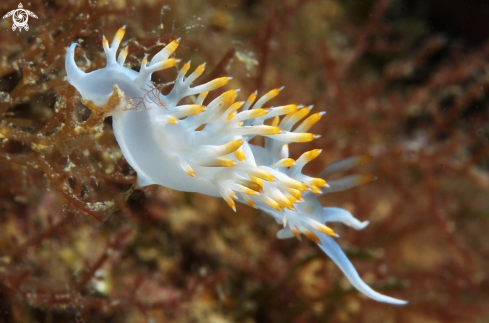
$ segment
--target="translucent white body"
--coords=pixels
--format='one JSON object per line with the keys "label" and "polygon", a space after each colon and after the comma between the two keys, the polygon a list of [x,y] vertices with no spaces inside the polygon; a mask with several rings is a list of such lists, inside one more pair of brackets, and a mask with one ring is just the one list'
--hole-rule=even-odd
{"label": "translucent white body", "polygon": [[[360,222],[347,211],[339,208],[323,208],[316,199],[318,195],[347,189],[374,179],[372,175],[353,175],[325,182],[332,175],[346,170],[370,160],[368,156],[356,156],[331,164],[316,178],[302,174],[302,169],[305,164],[319,155],[320,150],[308,151],[295,161],[288,157],[288,143],[309,141],[318,137],[307,132],[320,118],[322,113],[313,114],[301,122],[309,113],[312,107],[289,105],[263,109],[263,105],[278,94],[281,89],[274,89],[256,101],[256,93],[250,95],[246,102],[235,102],[238,90],[227,91],[208,103],[203,103],[208,92],[223,86],[228,82],[228,78],[220,78],[202,85],[191,87],[192,82],[204,72],[204,65],[198,66],[192,74],[186,77],[190,64],[184,64],[169,95],[162,95],[150,80],[151,74],[155,71],[175,66],[179,61],[170,57],[178,45],[178,40],[169,44],[149,61],[144,59],[139,73],[123,66],[127,51],[123,49],[116,60],[116,53],[125,30],[121,27],[110,46],[104,37],[104,47],[107,57],[107,64],[105,68],[88,73],[82,72],[75,64],[74,57],[75,43],[70,46],[66,60],[67,80],[80,92],[86,104],[96,113],[102,113],[113,118],[113,128],[117,141],[126,160],[137,173],[139,187],[156,184],[182,191],[197,192],[214,196],[221,196],[235,210],[234,200],[256,207],[271,215],[285,227],[276,234],[281,239],[305,235],[316,243],[339,267],[357,289],[374,300],[394,304],[405,304],[406,302],[379,294],[363,282],[350,262],[333,239],[336,233],[324,224],[331,222],[341,222],[358,230],[367,226],[369,222]],[[260,147],[247,143],[255,136],[265,136],[265,147]],[[264,121],[271,118],[271,125],[265,125]]]}

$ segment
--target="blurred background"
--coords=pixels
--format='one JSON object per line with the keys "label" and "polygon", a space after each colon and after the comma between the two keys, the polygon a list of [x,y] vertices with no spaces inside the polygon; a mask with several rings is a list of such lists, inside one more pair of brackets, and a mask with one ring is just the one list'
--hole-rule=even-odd
{"label": "blurred background", "polygon": [[[489,2],[481,0],[403,0],[220,0],[73,1],[31,1],[22,4],[39,18],[28,17],[29,31],[12,31],[12,17],[0,20],[0,322],[374,322],[478,322],[489,322],[489,245],[487,241],[489,218]],[[399,307],[370,301],[352,287],[333,262],[308,240],[277,240],[275,234],[281,228],[268,215],[240,204],[235,214],[222,199],[151,186],[125,196],[136,178],[120,152],[112,132],[111,121],[94,118],[65,78],[64,61],[67,46],[78,41],[77,65],[88,72],[105,66],[101,36],[111,39],[121,25],[128,26],[123,43],[129,47],[128,66],[137,70],[145,53],[154,54],[172,39],[183,38],[175,56],[196,65],[207,62],[207,70],[199,82],[225,75],[234,77],[226,88],[241,88],[241,101],[256,89],[261,95],[276,87],[286,87],[270,105],[313,104],[316,111],[328,112],[311,131],[323,136],[310,143],[291,145],[291,158],[313,148],[323,148],[323,154],[307,166],[304,173],[314,176],[330,162],[357,154],[369,154],[375,158],[355,171],[377,175],[379,180],[351,190],[322,196],[321,204],[349,209],[358,219],[371,221],[362,232],[334,225],[341,238],[337,239],[365,281],[381,293],[410,301],[409,305]],[[176,68],[155,73],[153,81],[163,84],[175,79]],[[0,16],[18,7],[17,0],[0,2]]]}

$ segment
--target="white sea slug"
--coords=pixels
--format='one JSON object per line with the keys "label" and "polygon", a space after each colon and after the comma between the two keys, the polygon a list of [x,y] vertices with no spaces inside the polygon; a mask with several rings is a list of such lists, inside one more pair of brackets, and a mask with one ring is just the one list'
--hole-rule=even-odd
{"label": "white sea slug", "polygon": [[[224,77],[194,87],[190,85],[204,72],[205,64],[200,65],[187,77],[191,62],[182,65],[170,94],[162,95],[151,81],[151,73],[175,66],[180,61],[170,57],[178,46],[179,40],[172,41],[149,61],[144,57],[139,73],[123,66],[128,50],[123,48],[116,59],[116,53],[125,32],[124,26],[116,34],[111,46],[104,36],[103,46],[107,59],[106,67],[86,74],[76,66],[74,59],[76,42],[69,47],[65,63],[68,81],[82,94],[82,102],[99,115],[112,116],[114,133],[124,157],[137,173],[137,186],[142,187],[153,184],[162,185],[176,190],[201,193],[213,196],[221,196],[235,210],[235,200],[248,204],[269,214],[285,227],[276,234],[281,239],[305,235],[317,244],[339,267],[354,286],[367,296],[377,301],[395,304],[406,304],[406,302],[377,293],[362,281],[351,263],[332,237],[337,236],[333,230],[324,224],[331,222],[341,222],[358,230],[367,226],[368,222],[360,222],[347,211],[339,208],[321,206],[315,197],[322,194],[345,190],[374,179],[373,175],[353,175],[325,182],[332,175],[352,168],[369,160],[369,156],[357,156],[330,164],[316,179],[302,174],[302,167],[321,153],[318,149],[306,152],[296,160],[289,158],[288,144],[294,142],[306,142],[318,137],[307,132],[321,117],[322,113],[312,114],[291,131],[293,127],[308,115],[312,107],[289,105],[267,108],[262,108],[266,102],[278,95],[281,89],[275,89],[256,100],[256,93],[251,94],[245,102],[235,101],[239,90],[229,90],[208,103],[204,103],[208,92],[224,86],[230,78]],[[248,143],[255,136],[265,136],[265,146],[261,147]],[[265,125],[264,121],[271,118],[271,125]]]}

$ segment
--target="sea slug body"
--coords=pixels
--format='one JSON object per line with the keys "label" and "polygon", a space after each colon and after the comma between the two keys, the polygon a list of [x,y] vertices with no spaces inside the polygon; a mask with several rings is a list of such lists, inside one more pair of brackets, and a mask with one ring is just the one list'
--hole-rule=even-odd
{"label": "sea slug body", "polygon": [[[161,94],[151,81],[151,73],[178,65],[179,60],[170,57],[178,46],[179,40],[172,41],[150,60],[144,58],[139,72],[123,67],[128,49],[122,49],[116,59],[116,53],[126,30],[123,26],[116,34],[110,46],[107,40],[103,38],[103,46],[107,59],[106,67],[86,74],[77,67],[74,60],[76,44],[70,45],[65,62],[68,81],[81,93],[83,103],[95,113],[106,116],[112,116],[114,133],[124,157],[137,174],[137,186],[142,187],[154,184],[162,185],[176,190],[201,193],[213,196],[220,196],[235,210],[235,200],[259,209],[271,215],[284,228],[277,233],[279,239],[306,236],[316,243],[339,267],[354,286],[365,295],[377,301],[401,305],[407,302],[377,293],[364,283],[349,260],[334,240],[337,234],[325,224],[331,222],[340,222],[358,230],[365,228],[369,222],[360,222],[349,212],[340,208],[322,207],[316,197],[323,194],[345,190],[375,179],[372,175],[352,175],[326,182],[332,175],[348,170],[369,160],[370,156],[362,155],[348,158],[331,164],[316,178],[302,174],[302,167],[322,153],[318,148],[304,153],[296,160],[289,158],[288,143],[311,141],[319,136],[306,132],[321,119],[322,113],[310,114],[312,108],[292,104],[278,107],[262,108],[266,103],[280,93],[281,89],[272,90],[258,99],[256,93],[252,93],[244,102],[236,101],[238,90],[229,90],[209,102],[205,103],[208,92],[222,87],[227,84],[230,78],[224,77],[192,87],[192,83],[204,72],[205,64],[199,65],[189,76],[190,62],[183,65],[177,76],[172,90],[166,95]],[[255,136],[265,136],[264,147],[253,145],[248,142]],[[269,126],[263,122],[272,118]],[[191,103],[180,103],[186,99]]]}

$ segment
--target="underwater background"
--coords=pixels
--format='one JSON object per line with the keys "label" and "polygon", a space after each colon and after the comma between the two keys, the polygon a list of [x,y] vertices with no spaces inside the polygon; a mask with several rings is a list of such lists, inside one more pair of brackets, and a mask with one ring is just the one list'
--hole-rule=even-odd
{"label": "underwater background", "polygon": [[[489,3],[482,0],[459,1],[453,0],[287,0],[31,1],[22,4],[39,18],[28,17],[29,30],[12,30],[12,18],[0,19],[0,322],[248,322],[428,322],[489,322],[489,124]],[[88,72],[105,66],[101,36],[111,38],[122,25],[126,25],[127,64],[137,70],[145,53],[156,54],[167,42],[182,37],[176,56],[195,65],[208,62],[201,84],[220,76],[234,77],[225,89],[241,88],[240,101],[256,89],[261,95],[274,88],[286,86],[270,105],[313,104],[316,111],[328,112],[311,130],[323,136],[314,142],[290,145],[293,159],[309,149],[321,148],[324,152],[303,171],[314,176],[332,161],[358,154],[370,154],[374,159],[357,170],[377,175],[378,180],[348,191],[321,196],[322,205],[342,207],[370,225],[361,231],[334,224],[340,244],[364,280],[380,293],[410,301],[405,307],[374,302],[356,291],[331,260],[312,241],[278,240],[275,233],[281,228],[269,216],[242,204],[235,214],[222,199],[151,186],[125,195],[137,178],[121,153],[113,135],[110,117],[101,124],[80,101],[80,96],[65,78],[64,60],[67,46],[78,41],[77,65]],[[176,79],[176,68],[155,73],[153,81],[163,85]],[[0,2],[0,16],[19,7],[17,0]],[[172,87],[161,85],[163,93]]]}

